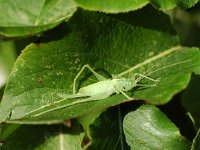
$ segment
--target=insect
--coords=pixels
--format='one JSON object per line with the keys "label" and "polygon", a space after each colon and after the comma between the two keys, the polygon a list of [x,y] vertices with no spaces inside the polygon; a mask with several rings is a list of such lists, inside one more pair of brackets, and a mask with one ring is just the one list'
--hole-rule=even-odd
{"label": "insect", "polygon": [[[146,74],[149,70],[145,73],[144,74],[136,73],[130,78],[119,78],[119,77],[132,71],[137,67],[141,67],[142,66],[161,57],[161,55],[159,55],[155,55],[157,56],[151,58],[151,59],[144,62],[140,64],[141,66],[139,66],[133,67],[124,72],[123,72],[114,78],[112,79],[108,79],[94,71],[88,64],[84,65],[74,79],[73,86],[73,94],[69,95],[65,94],[58,94],[58,96],[65,99],[76,98],[85,98],[79,101],[80,102],[84,102],[92,100],[98,100],[107,98],[111,95],[115,93],[119,94],[123,94],[127,99],[135,99],[130,97],[125,93],[131,90],[133,88],[138,86],[147,87],[152,87],[156,86],[159,81],[159,79],[154,79],[148,76],[149,75],[155,72],[166,68],[172,66],[188,62],[189,60],[182,61],[172,64],[163,67],[153,71]],[[81,88],[76,93],[76,84],[77,80],[85,68],[89,69],[94,75],[98,80],[98,82],[89,85]],[[169,53],[178,50],[176,49],[180,47],[176,47],[163,54],[162,53],[162,58],[165,55],[169,55],[169,56],[165,57],[166,60],[169,57],[170,57]],[[149,80],[153,82],[153,84],[139,84],[139,82],[144,79],[145,79]],[[152,68],[149,69],[153,69],[153,66]],[[161,60],[162,61],[165,59]]]}
{"label": "insect", "polygon": [[[156,82],[160,81],[158,80],[160,79],[155,80],[155,79],[149,77],[142,74],[136,73],[129,79],[130,78],[120,78],[108,79],[103,76],[99,74],[95,71],[87,64],[82,67],[82,68],[79,72],[74,79],[73,88],[73,95],[59,94],[59,97],[65,98],[71,98],[86,97],[90,97],[86,99],[83,101],[94,100],[104,99],[115,93],[120,94],[120,93],[124,95],[127,99],[134,99],[130,97],[124,92],[127,92],[133,88],[137,86],[149,87],[156,86]],[[86,67],[87,68],[94,74],[94,75],[98,80],[98,82],[84,87],[79,89],[79,90],[76,94],[76,82],[79,77]],[[138,84],[138,82],[145,78],[153,82],[155,83],[150,85],[144,84]]]}

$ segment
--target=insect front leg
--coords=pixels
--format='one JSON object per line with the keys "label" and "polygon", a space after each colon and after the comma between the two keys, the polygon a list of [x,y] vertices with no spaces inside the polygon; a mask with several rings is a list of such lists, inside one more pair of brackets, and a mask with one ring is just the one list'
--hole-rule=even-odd
{"label": "insect front leg", "polygon": [[115,88],[114,86],[115,91],[117,94],[121,93],[123,95],[128,99],[130,100],[135,98],[133,98],[129,97],[126,93],[120,90],[117,90],[116,86]]}
{"label": "insect front leg", "polygon": [[135,78],[136,76],[140,76],[138,77],[140,78],[136,79],[136,82],[140,81],[141,79],[145,78],[154,82],[158,82],[160,80],[158,79],[154,79],[139,73],[136,73],[132,76]]}
{"label": "insect front leg", "polygon": [[86,67],[87,68],[95,75],[95,77],[100,81],[108,80],[105,78],[105,77],[99,74],[95,71],[87,64],[83,66],[74,79],[73,86],[73,94],[76,94],[76,82],[79,77]]}

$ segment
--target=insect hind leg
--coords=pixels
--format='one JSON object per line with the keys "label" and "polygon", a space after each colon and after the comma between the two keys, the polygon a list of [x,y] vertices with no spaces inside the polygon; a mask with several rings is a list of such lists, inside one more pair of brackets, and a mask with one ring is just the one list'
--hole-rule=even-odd
{"label": "insect hind leg", "polygon": [[76,82],[80,75],[81,75],[85,68],[88,68],[95,76],[99,81],[102,81],[107,80],[105,77],[99,74],[95,71],[93,70],[95,69],[93,69],[87,64],[83,66],[74,79],[73,86],[73,94],[76,94]]}

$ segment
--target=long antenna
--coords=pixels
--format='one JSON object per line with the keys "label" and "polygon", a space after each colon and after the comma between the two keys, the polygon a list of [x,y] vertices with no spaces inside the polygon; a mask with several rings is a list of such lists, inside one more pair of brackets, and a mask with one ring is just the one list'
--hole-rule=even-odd
{"label": "long antenna", "polygon": [[141,67],[142,66],[143,66],[150,63],[151,62],[152,62],[167,55],[169,55],[169,54],[179,50],[182,48],[179,44],[178,46],[173,47],[167,50],[166,51],[159,54],[155,56],[150,58],[151,59],[148,59],[145,61],[136,65],[121,73],[115,76],[115,78],[118,78],[127,74],[130,72],[131,72]]}
{"label": "long antenna", "polygon": [[[184,60],[186,61],[182,61],[178,62],[168,65],[162,67],[158,69],[148,73],[149,74],[144,74],[145,76],[149,76],[151,74],[164,69],[174,66],[185,63],[192,61],[190,60]],[[141,77],[137,78],[135,82],[137,82],[141,81],[144,77],[140,76]]]}

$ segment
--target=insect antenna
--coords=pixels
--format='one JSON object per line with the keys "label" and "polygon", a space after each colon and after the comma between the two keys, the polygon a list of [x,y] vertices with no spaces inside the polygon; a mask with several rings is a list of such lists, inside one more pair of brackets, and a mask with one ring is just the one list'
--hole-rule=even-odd
{"label": "insect antenna", "polygon": [[[154,56],[149,58],[144,61],[139,63],[134,66],[130,67],[129,69],[122,72],[117,75],[115,75],[115,78],[117,78],[125,75],[131,72],[132,72],[137,69],[148,64],[152,62],[156,62],[155,61],[160,59],[163,58],[165,58],[161,60],[165,60],[166,58],[174,54],[174,52],[176,52],[180,51],[182,47],[180,45],[176,45],[178,46],[175,46],[169,49]],[[166,55],[167,57],[165,57]]]}
{"label": "insect antenna", "polygon": [[181,61],[167,65],[157,69],[153,71],[150,71],[157,67],[159,66],[157,65],[159,65],[166,60],[177,53],[176,51],[175,53],[174,53],[170,55],[169,55],[163,59],[156,63],[157,64],[153,66],[146,71],[140,76],[135,80],[136,83],[142,80],[142,78],[143,80],[145,75],[146,77],[152,74],[161,70],[165,70],[164,69],[178,65],[189,62],[190,61],[192,61],[190,59],[182,61]]}
{"label": "insect antenna", "polygon": [[161,70],[163,70],[167,68],[175,66],[181,64],[186,63],[192,61],[190,60],[187,60],[179,62],[171,64],[170,64],[166,66],[164,66],[158,69],[148,73],[148,71],[147,71],[141,75],[145,75],[143,76],[139,76],[135,81],[136,83],[142,80],[143,78],[144,80],[144,76],[148,76],[152,74]]}

